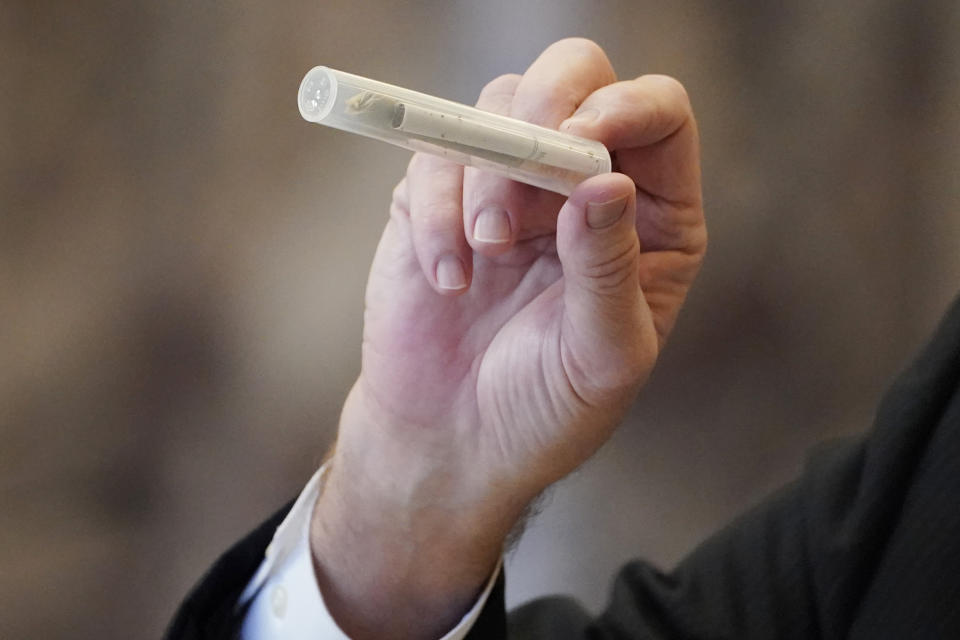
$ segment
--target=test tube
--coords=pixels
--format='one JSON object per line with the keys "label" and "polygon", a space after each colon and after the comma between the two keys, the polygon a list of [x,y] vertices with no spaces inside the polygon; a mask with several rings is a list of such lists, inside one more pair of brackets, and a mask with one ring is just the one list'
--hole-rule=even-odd
{"label": "test tube", "polygon": [[410,90],[324,67],[319,65],[308,72],[301,83],[298,95],[298,104],[303,119],[381,140],[410,150],[427,152],[466,166],[472,166],[541,188],[569,195],[577,184],[589,177],[611,171],[611,159],[608,151],[601,143]]}

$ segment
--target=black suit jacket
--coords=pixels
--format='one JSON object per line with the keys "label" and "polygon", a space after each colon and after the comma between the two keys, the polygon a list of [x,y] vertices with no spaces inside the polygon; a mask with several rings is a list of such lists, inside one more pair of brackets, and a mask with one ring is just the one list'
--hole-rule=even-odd
{"label": "black suit jacket", "polygon": [[[865,437],[816,449],[801,477],[709,539],[669,574],[638,560],[627,565],[617,575],[608,609],[595,619],[570,599],[543,598],[505,615],[502,577],[469,637],[474,640],[510,637],[515,640],[644,638],[655,639],[726,639],[815,638],[960,640],[960,316],[959,299],[924,352],[890,389],[879,407],[872,431]],[[288,510],[288,505],[222,556],[187,597],[167,631],[169,639],[230,638],[236,631],[244,613],[235,611],[236,600],[258,566],[274,530]]]}

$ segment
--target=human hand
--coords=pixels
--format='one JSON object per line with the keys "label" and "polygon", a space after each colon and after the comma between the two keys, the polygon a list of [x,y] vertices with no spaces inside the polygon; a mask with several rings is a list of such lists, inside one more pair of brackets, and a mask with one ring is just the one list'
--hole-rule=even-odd
{"label": "human hand", "polygon": [[[701,196],[697,129],[685,91],[675,80],[655,75],[618,83],[603,50],[588,41],[573,38],[551,45],[522,76],[502,76],[485,87],[477,107],[602,141],[612,152],[617,173],[594,177],[579,185],[568,198],[418,153],[394,193],[391,213],[373,264],[367,288],[362,371],[345,405],[328,487],[317,506],[313,542],[323,582],[348,611],[352,592],[330,556],[344,536],[336,524],[350,517],[352,545],[368,550],[351,565],[376,566],[378,584],[394,582],[393,596],[440,591],[466,600],[499,553],[499,545],[526,505],[538,493],[588,458],[610,435],[654,365],[702,260],[706,245]],[[385,534],[405,542],[377,563],[370,558],[369,547],[383,548]],[[422,568],[454,559],[458,570],[425,573]],[[352,590],[369,599],[370,584]]]}

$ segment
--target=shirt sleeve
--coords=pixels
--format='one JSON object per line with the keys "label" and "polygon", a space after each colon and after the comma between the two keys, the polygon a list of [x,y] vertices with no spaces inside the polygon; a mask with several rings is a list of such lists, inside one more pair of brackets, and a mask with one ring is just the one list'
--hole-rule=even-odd
{"label": "shirt sleeve", "polygon": [[[266,550],[264,559],[239,599],[239,606],[250,604],[240,632],[242,640],[349,640],[348,636],[338,627],[327,609],[315,578],[309,543],[309,527],[313,509],[322,486],[325,467],[321,467],[308,483],[275,533]],[[458,624],[439,640],[463,640],[476,623],[501,570],[502,560],[495,569],[475,604],[463,617]]]}

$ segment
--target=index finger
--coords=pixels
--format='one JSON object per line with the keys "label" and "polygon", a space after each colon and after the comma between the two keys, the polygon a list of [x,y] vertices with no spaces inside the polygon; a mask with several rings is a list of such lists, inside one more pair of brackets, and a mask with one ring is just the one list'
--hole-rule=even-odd
{"label": "index finger", "polygon": [[534,61],[523,75],[516,89],[509,111],[511,117],[554,129],[572,113],[598,88],[616,82],[616,75],[608,58],[600,46],[585,38],[568,38],[552,44]]}
{"label": "index finger", "polygon": [[575,114],[561,124],[561,130],[602,142],[615,156],[617,169],[633,178],[638,187],[652,197],[676,205],[699,206],[701,200],[698,133],[689,98],[683,86],[673,78],[660,75],[645,75],[633,80],[619,82],[599,88],[583,101]]}

